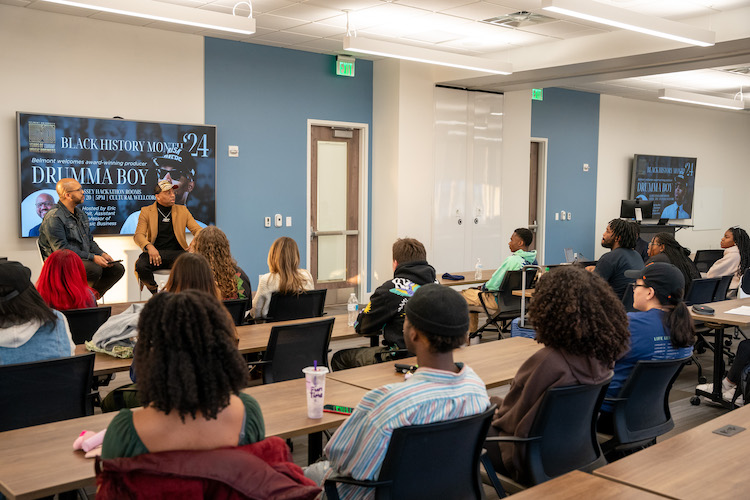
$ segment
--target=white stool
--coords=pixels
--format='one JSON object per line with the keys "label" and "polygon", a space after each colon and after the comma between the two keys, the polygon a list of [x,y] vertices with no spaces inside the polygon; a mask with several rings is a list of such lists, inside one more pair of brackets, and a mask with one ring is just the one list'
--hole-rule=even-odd
{"label": "white stool", "polygon": [[[160,269],[153,272],[155,281],[157,285],[157,289],[160,290],[165,286],[168,280],[171,270],[169,269]],[[147,289],[148,288],[144,285],[142,289],[140,289],[139,294],[139,298],[142,302],[143,298],[142,293],[143,289]]]}

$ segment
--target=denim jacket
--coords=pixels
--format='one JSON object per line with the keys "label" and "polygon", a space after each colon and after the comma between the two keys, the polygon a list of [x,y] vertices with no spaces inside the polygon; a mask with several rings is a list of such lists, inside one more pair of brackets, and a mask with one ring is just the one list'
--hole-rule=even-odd
{"label": "denim jacket", "polygon": [[[66,321],[61,312],[54,311],[57,317],[57,321],[41,325],[29,340],[21,344],[22,340],[6,338],[0,348],[0,365],[23,363],[71,356],[75,348],[66,327]],[[7,333],[0,329],[0,335]]]}
{"label": "denim jacket", "polygon": [[72,213],[59,201],[56,206],[47,213],[40,227],[38,244],[44,260],[53,252],[60,249],[68,249],[76,253],[83,260],[93,260],[94,255],[100,255],[104,252],[94,241],[91,235],[88,217],[77,205]]}

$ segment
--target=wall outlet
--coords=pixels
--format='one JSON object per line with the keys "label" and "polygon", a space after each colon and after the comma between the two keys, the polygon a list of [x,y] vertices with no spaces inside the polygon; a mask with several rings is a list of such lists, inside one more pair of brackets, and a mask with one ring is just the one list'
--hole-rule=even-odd
{"label": "wall outlet", "polygon": [[568,221],[572,220],[572,214],[573,213],[569,212],[567,214],[567,219]]}
{"label": "wall outlet", "polygon": [[583,166],[583,172],[588,172],[590,168],[588,163],[584,163]]}
{"label": "wall outlet", "polygon": [[272,227],[271,226],[271,217],[265,217],[264,220],[264,226],[268,228]]}
{"label": "wall outlet", "polygon": [[292,225],[292,218],[291,216],[287,216],[286,219],[286,227],[291,227]]}
{"label": "wall outlet", "polygon": [[560,219],[564,221],[566,220],[566,215],[567,215],[565,210],[561,210],[560,213]]}
{"label": "wall outlet", "polygon": [[275,226],[278,227],[282,227],[282,215],[280,214],[276,214],[275,217]]}

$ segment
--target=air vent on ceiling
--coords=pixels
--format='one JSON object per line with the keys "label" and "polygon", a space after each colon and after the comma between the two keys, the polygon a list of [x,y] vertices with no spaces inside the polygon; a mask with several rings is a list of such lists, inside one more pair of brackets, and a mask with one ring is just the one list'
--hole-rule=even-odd
{"label": "air vent on ceiling", "polygon": [[739,66],[741,67],[727,68],[722,68],[722,72],[723,71],[735,74],[746,75],[750,76],[750,66]]}
{"label": "air vent on ceiling", "polygon": [[556,19],[540,14],[533,13],[526,11],[522,11],[514,13],[482,20],[482,22],[504,27],[515,28],[530,26],[542,24],[556,20]]}

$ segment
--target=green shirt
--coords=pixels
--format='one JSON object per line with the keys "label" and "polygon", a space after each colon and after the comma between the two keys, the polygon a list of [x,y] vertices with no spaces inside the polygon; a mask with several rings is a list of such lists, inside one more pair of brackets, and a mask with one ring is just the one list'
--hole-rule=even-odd
{"label": "green shirt", "polygon": [[536,259],[536,250],[526,251],[520,249],[515,252],[505,259],[501,266],[494,272],[490,280],[485,284],[485,288],[490,291],[497,291],[502,283],[504,276],[507,271],[512,271],[521,269],[525,265],[532,264]]}
{"label": "green shirt", "polygon": [[[133,412],[129,409],[122,409],[113,419],[109,425],[103,441],[101,458],[106,459],[122,457],[132,457],[142,454],[146,454],[150,452],[142,442],[133,424]],[[265,439],[265,431],[263,418],[259,404],[252,396],[240,392],[239,397],[245,405],[244,435],[238,441],[238,446],[257,442]]]}

